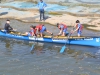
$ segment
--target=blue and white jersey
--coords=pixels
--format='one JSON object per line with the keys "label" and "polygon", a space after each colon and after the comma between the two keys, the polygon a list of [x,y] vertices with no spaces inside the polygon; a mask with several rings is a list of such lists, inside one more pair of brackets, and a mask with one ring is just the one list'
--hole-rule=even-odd
{"label": "blue and white jersey", "polygon": [[46,7],[48,5],[44,2],[40,2],[39,1],[38,6],[40,10],[45,8],[43,7]]}

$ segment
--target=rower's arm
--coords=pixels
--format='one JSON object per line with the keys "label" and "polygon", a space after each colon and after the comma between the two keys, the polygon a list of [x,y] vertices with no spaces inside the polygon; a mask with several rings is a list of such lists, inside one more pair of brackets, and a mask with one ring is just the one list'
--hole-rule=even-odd
{"label": "rower's arm", "polygon": [[8,28],[9,30],[13,30],[13,29],[8,23]]}
{"label": "rower's arm", "polygon": [[74,31],[74,32],[78,30],[79,28],[78,26]]}
{"label": "rower's arm", "polygon": [[34,32],[32,32],[32,36],[35,36]]}
{"label": "rower's arm", "polygon": [[36,31],[38,35],[39,33],[39,28],[36,28]]}
{"label": "rower's arm", "polygon": [[9,25],[10,30],[13,30],[13,28]]}
{"label": "rower's arm", "polygon": [[58,35],[61,35],[63,31],[63,29],[61,29]]}

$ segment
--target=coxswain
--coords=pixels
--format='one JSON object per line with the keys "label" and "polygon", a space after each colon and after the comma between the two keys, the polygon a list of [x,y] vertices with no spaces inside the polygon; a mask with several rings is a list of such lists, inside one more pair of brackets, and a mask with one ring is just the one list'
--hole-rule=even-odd
{"label": "coxswain", "polygon": [[7,19],[4,27],[5,32],[9,33],[10,32],[14,30],[10,25],[10,20]]}

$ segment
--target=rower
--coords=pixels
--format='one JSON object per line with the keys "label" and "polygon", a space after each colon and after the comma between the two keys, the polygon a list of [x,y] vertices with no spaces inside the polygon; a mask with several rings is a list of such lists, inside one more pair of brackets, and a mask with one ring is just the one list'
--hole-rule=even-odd
{"label": "rower", "polygon": [[76,20],[76,24],[77,25],[73,26],[77,28],[73,30],[72,33],[76,32],[77,30],[77,34],[79,38],[80,37],[83,29],[82,23],[81,25],[79,20]]}
{"label": "rower", "polygon": [[6,33],[7,32],[8,33],[14,30],[10,25],[10,20],[7,19],[4,27]]}
{"label": "rower", "polygon": [[67,36],[68,34],[67,27],[68,26],[62,23],[57,23],[57,27],[60,29],[60,33],[59,31],[58,36],[60,35],[63,36]]}
{"label": "rower", "polygon": [[52,33],[46,29],[46,27],[44,25],[40,24],[41,25],[37,25],[35,29],[36,29],[38,35],[39,33],[42,38],[43,36],[43,34],[46,30],[46,32],[51,34],[52,35],[54,34]]}
{"label": "rower", "polygon": [[25,33],[25,35],[30,36],[36,36],[36,28],[35,30],[36,26],[31,25],[30,27],[30,31]]}

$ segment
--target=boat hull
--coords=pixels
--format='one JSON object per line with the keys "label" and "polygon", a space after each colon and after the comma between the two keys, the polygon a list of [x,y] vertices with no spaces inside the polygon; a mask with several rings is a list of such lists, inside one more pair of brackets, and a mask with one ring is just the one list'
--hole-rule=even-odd
{"label": "boat hull", "polygon": [[68,37],[64,38],[56,38],[58,37],[54,38],[48,37],[41,38],[37,37],[39,38],[25,36],[15,34],[11,34],[0,31],[0,36],[11,38],[15,39],[24,40],[30,41],[43,42],[55,43],[64,44],[66,43],[67,44],[82,45],[89,46],[100,46],[100,37],[74,37],[66,38]]}

